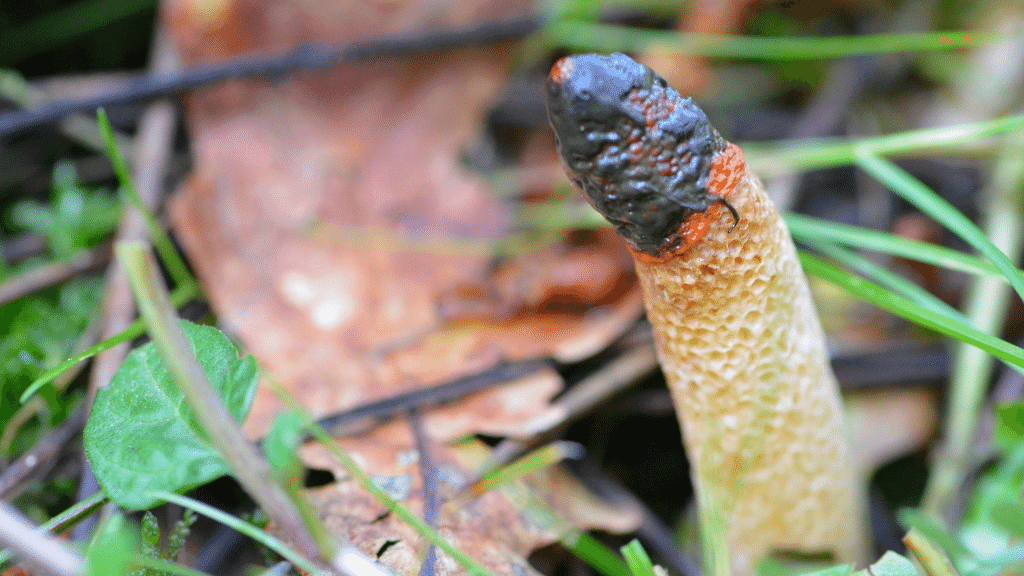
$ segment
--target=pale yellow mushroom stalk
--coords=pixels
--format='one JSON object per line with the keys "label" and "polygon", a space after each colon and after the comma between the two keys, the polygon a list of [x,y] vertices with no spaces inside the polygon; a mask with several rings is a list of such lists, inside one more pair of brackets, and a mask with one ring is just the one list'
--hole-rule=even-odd
{"label": "pale yellow mushroom stalk", "polygon": [[622,54],[573,56],[555,64],[548,82],[548,113],[570,178],[621,233],[634,257],[662,367],[678,414],[697,492],[703,527],[721,535],[705,534],[704,544],[724,543],[728,556],[705,549],[712,571],[742,576],[754,574],[757,563],[772,552],[829,553],[839,562],[862,561],[865,551],[863,499],[847,434],[837,385],[829,363],[825,339],[789,233],[758,178],[746,170],[741,150],[723,139],[689,98],[683,99],[652,71]]}

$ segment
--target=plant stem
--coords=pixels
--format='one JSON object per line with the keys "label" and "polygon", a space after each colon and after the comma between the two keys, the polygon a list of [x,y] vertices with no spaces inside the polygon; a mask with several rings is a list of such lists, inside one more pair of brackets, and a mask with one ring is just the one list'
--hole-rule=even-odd
{"label": "plant stem", "polygon": [[916,529],[911,529],[903,539],[904,543],[921,564],[928,576],[959,576],[959,574],[942,550]]}
{"label": "plant stem", "polygon": [[322,570],[302,556],[297,554],[282,542],[259,528],[243,520],[188,497],[168,492],[159,492],[154,495],[205,516],[223,525],[233,529],[263,545],[304,571],[314,574],[322,574]]}
{"label": "plant stem", "polygon": [[621,51],[645,51],[655,48],[694,56],[775,61],[810,60],[845,57],[859,54],[949,50],[967,48],[998,41],[999,35],[968,31],[950,31],[915,33],[899,33],[807,38],[797,37],[762,37],[731,35],[689,34],[667,31],[659,31],[567,20],[554,22],[544,31],[549,40],[563,47],[602,52]]}
{"label": "plant stem", "polygon": [[[994,358],[975,347],[958,341],[955,348],[950,379],[951,389],[946,424],[946,441],[935,463],[927,485],[923,502],[924,509],[940,518],[956,523],[957,519],[953,517],[952,502],[972,463],[972,446],[994,364]],[[1020,191],[1024,181],[1024,159],[1018,154],[1024,137],[1018,134],[1007,138],[992,181],[984,227],[986,236],[1013,262],[1019,261],[1024,247],[1024,206],[1021,201]],[[1007,285],[999,279],[990,277],[976,277],[970,287],[965,306],[965,314],[974,326],[986,333],[998,335],[1001,331],[1011,296]]]}
{"label": "plant stem", "polygon": [[192,284],[196,283],[195,278],[190,273],[186,264],[174,246],[169,236],[160,225],[154,214],[150,211],[140,196],[136,188],[127,164],[117,146],[111,126],[104,110],[102,108],[97,111],[97,118],[100,130],[107,147],[107,152],[120,182],[127,195],[144,220],[151,238],[164,264],[177,285]]}
{"label": "plant stem", "polygon": [[63,542],[44,532],[40,532],[11,505],[5,502],[0,502],[0,545],[11,548],[20,558],[30,563],[44,574],[55,576],[77,576],[84,573],[84,560]]}
{"label": "plant stem", "polygon": [[274,476],[271,467],[241,431],[199,364],[183,332],[166,290],[163,286],[152,254],[143,242],[123,242],[116,247],[117,255],[126,268],[141,312],[146,321],[149,332],[168,368],[178,384],[201,426],[225,460],[235,477],[260,506],[281,525],[283,531],[291,537],[301,551],[311,558],[330,559],[334,552],[334,545],[323,526],[308,526],[281,485],[273,481]]}

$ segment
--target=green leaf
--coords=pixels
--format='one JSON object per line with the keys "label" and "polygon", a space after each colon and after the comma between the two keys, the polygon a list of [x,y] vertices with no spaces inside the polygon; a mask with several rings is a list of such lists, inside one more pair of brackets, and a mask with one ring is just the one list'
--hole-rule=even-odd
{"label": "green leaf", "polygon": [[296,411],[287,411],[278,415],[275,419],[263,442],[265,456],[275,471],[283,476],[287,476],[302,471],[296,455],[298,448],[303,442],[310,420],[309,416],[304,413]]}
{"label": "green leaf", "polygon": [[874,576],[918,576],[918,573],[913,563],[908,559],[892,551],[887,551],[875,564],[871,564],[870,571]]}
{"label": "green leaf", "polygon": [[850,564],[841,564],[807,573],[803,576],[851,576],[853,566]]}
{"label": "green leaf", "polygon": [[[148,509],[161,502],[149,493],[160,490],[179,492],[204,484],[229,472],[227,465],[199,428],[192,412],[153,344],[149,343],[131,352],[108,386],[98,392],[84,434],[85,451],[100,485],[113,502],[129,510]],[[223,334],[214,328],[183,322],[182,327],[206,374],[220,393],[233,416],[241,423],[251,406],[257,383],[256,362],[250,357],[239,359],[237,350]]]}
{"label": "green leaf", "polygon": [[118,576],[128,573],[130,567],[136,563],[138,556],[138,543],[136,533],[128,526],[123,514],[115,513],[100,527],[88,550],[86,574],[90,576]]}
{"label": "green leaf", "polygon": [[1024,401],[1018,401],[996,407],[997,427],[994,433],[994,439],[999,447],[1006,453],[1010,452],[1024,440]]}
{"label": "green leaf", "polygon": [[78,185],[74,165],[69,162],[62,162],[54,169],[52,200],[46,204],[28,200],[17,203],[11,210],[11,219],[16,226],[46,236],[52,254],[58,259],[69,258],[79,250],[95,245],[114,231],[120,219],[121,207],[116,197],[102,189],[88,189]]}
{"label": "green leaf", "polygon": [[995,507],[990,511],[993,522],[999,527],[1008,531],[1018,538],[1024,535],[1024,505],[1017,501],[1013,500],[1005,500],[1000,507]]}

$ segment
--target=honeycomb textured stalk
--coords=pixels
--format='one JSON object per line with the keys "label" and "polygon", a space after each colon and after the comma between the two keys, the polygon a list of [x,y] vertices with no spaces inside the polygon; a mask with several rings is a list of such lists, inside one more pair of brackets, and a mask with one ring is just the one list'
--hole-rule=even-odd
{"label": "honeycomb textured stalk", "polygon": [[[555,65],[548,83],[549,113],[567,171],[594,206],[614,223],[633,253],[660,359],[680,421],[702,517],[719,526],[728,555],[726,564],[734,576],[753,575],[758,562],[773,552],[829,553],[840,562],[861,561],[864,553],[863,499],[846,432],[838,388],[830,366],[824,336],[791,237],[757,177],[746,170],[739,149],[723,140],[691,101],[681,97],[653,72],[618,53],[611,56],[586,55],[566,58]],[[667,153],[677,157],[676,165],[692,173],[681,176],[657,167]],[[675,129],[672,118],[681,110],[690,117],[685,130]],[[679,181],[693,186],[682,195],[670,187]],[[634,168],[655,166],[654,173]],[[651,232],[652,223],[663,227]]]}
{"label": "honeycomb textured stalk", "polygon": [[775,550],[808,552],[831,551],[840,562],[861,560],[861,503],[835,379],[829,364],[822,331],[789,234],[756,176],[747,175],[728,196],[742,219],[730,234],[728,221],[713,222],[702,240],[684,253],[662,263],[636,262],[650,320],[654,328],[659,356],[680,420],[688,456],[694,465],[694,480],[706,506],[719,506],[719,513],[734,574],[753,574],[758,560]]}

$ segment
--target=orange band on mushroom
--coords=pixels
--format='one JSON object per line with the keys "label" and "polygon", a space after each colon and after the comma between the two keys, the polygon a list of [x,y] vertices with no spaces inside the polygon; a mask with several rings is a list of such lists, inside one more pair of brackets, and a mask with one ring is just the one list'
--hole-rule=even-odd
{"label": "orange band on mushroom", "polygon": [[[679,234],[684,240],[679,246],[670,252],[656,256],[626,246],[634,258],[647,263],[663,263],[680,254],[684,253],[703,238],[712,222],[716,221],[722,214],[723,204],[715,203],[702,212],[694,212],[686,218],[680,228]],[[726,199],[741,180],[746,169],[742,149],[733,143],[729,143],[726,149],[717,155],[712,164],[708,179],[708,189],[711,194]]]}

